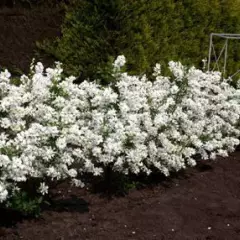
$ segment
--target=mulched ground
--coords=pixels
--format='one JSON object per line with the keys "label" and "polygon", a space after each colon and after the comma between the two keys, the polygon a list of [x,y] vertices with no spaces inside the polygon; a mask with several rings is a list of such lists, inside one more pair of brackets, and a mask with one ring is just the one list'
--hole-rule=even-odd
{"label": "mulched ground", "polygon": [[[159,181],[157,185],[139,190],[132,190],[126,197],[114,197],[110,199],[98,194],[91,193],[87,190],[72,188],[67,184],[62,184],[56,190],[57,194],[54,199],[54,206],[44,211],[40,219],[20,219],[13,214],[0,212],[0,240],[16,240],[20,239],[29,240],[114,240],[188,240],[240,240],[240,152],[236,152],[226,159],[220,159],[216,162],[201,162],[197,168],[187,170],[185,174],[181,174],[171,180]],[[5,66],[11,69],[15,67],[27,72],[35,50],[35,42],[45,38],[58,36],[63,15],[62,10],[42,6],[32,9],[22,7],[14,8],[0,7],[0,66]],[[47,58],[43,60],[47,63],[53,61]]]}
{"label": "mulched ground", "polygon": [[186,170],[186,172],[168,180],[162,181],[153,187],[150,186],[140,190],[132,190],[126,197],[115,197],[109,199],[99,194],[92,194],[87,190],[69,187],[67,184],[62,184],[57,190],[54,206],[44,211],[40,219],[26,219],[18,222],[13,226],[1,227],[0,232],[2,240],[15,240],[19,239],[32,240],[73,240],[77,239],[86,240],[124,240],[128,239],[137,240],[239,240],[240,238],[240,152],[235,152],[229,158],[223,159],[219,159],[215,162],[203,161],[195,168]]}

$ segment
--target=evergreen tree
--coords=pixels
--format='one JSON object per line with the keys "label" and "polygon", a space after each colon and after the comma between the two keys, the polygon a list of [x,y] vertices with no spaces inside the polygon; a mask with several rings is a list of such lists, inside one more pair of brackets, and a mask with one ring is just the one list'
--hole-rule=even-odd
{"label": "evergreen tree", "polygon": [[[134,0],[72,0],[72,5],[67,7],[65,19],[62,28],[62,36],[54,42],[47,42],[37,45],[46,52],[53,55],[56,59],[64,63],[65,67],[69,74],[80,75],[80,81],[87,78],[96,79],[104,79],[105,83],[112,81],[109,71],[110,64],[116,56],[124,54],[127,59],[127,70],[131,73],[137,74],[148,73],[156,62],[160,62],[163,68],[163,71],[167,71],[167,63],[171,60],[181,61],[186,65],[194,65],[198,67],[202,67],[202,59],[208,57],[209,39],[210,33],[216,32],[239,33],[240,23],[240,2],[236,0]],[[234,42],[230,43],[229,47],[234,47],[233,51],[229,52],[228,65],[229,73],[235,71],[239,68],[238,63],[240,59],[240,43]],[[215,39],[217,53],[219,53],[223,44],[223,40],[219,39]]]}
{"label": "evergreen tree", "polygon": [[111,75],[109,75],[109,65],[117,55],[124,54],[128,61],[127,68],[133,73],[138,73],[145,72],[149,67],[149,62],[156,49],[156,44],[152,41],[151,34],[152,30],[149,25],[145,13],[146,10],[142,0],[113,0],[109,1],[99,0],[82,0],[73,2],[73,5],[68,7],[64,23],[62,27],[62,37],[56,40],[54,44],[50,43],[40,44],[38,46],[44,49],[65,64],[67,72],[71,74],[80,74],[80,81],[89,77],[93,79],[103,78],[107,82],[111,81]]}

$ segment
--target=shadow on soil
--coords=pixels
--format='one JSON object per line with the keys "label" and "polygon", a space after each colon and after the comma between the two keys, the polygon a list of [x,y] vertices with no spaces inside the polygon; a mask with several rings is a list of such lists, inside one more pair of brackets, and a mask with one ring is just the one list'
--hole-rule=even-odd
{"label": "shadow on soil", "polygon": [[151,175],[147,176],[143,174],[135,175],[129,175],[127,176],[119,174],[113,173],[109,176],[104,179],[102,178],[95,179],[90,180],[90,192],[94,194],[98,194],[102,198],[106,198],[111,199],[115,197],[123,197],[127,195],[131,190],[139,190],[147,188],[151,189],[159,185],[165,188],[171,188],[174,183],[179,180],[183,179],[187,179],[194,174],[184,170],[180,170],[179,172],[174,172],[168,177],[158,172],[152,172]]}
{"label": "shadow on soil", "polygon": [[198,164],[195,168],[198,172],[200,172],[213,171],[213,167],[210,165],[206,163],[202,163],[202,162]]}
{"label": "shadow on soil", "polygon": [[[48,200],[49,204],[43,204],[42,208],[41,206],[42,211],[63,212],[73,212],[84,213],[89,211],[89,204],[83,199],[79,198],[75,195],[71,195],[71,196],[65,199],[54,199]],[[31,216],[27,216],[18,211],[1,207],[0,209],[0,229],[2,228],[1,227],[10,228],[15,227],[17,223],[19,223],[25,220],[31,220],[39,218],[37,217]],[[41,215],[38,217],[41,218]]]}
{"label": "shadow on soil", "polygon": [[197,160],[197,164],[195,167],[181,170],[177,172],[172,172],[168,178],[166,176],[156,171],[156,172],[153,171],[151,175],[147,176],[143,174],[138,176],[134,175],[124,176],[120,174],[112,173],[108,176],[104,178],[106,179],[101,178],[90,180],[90,189],[91,193],[95,194],[99,194],[100,197],[105,198],[111,199],[114,197],[122,197],[127,195],[129,191],[134,189],[138,190],[146,188],[150,188],[151,189],[159,185],[165,188],[171,188],[177,181],[191,178],[195,174],[205,172],[213,171],[213,167],[209,161]]}
{"label": "shadow on soil", "polygon": [[[102,198],[106,198],[111,199],[115,197],[123,197],[127,195],[131,190],[138,190],[146,188],[153,188],[158,185],[160,185],[167,189],[172,187],[175,182],[180,180],[188,179],[193,175],[199,172],[213,171],[213,168],[208,161],[198,161],[197,166],[189,170],[181,170],[181,171],[172,173],[169,178],[163,175],[156,172],[153,172],[150,176],[146,177],[145,175],[133,176],[128,177],[114,174],[109,176],[104,180],[101,178],[90,181],[90,192],[93,194],[98,194]],[[73,212],[84,213],[89,211],[89,203],[83,199],[78,197],[74,194],[65,196],[57,194],[53,194],[49,200],[48,199],[49,204],[44,204],[42,207],[42,211],[60,212]],[[18,223],[24,220],[30,220],[35,218],[33,217],[25,216],[17,211],[0,207],[0,227],[7,227],[5,228],[14,227]]]}
{"label": "shadow on soil", "polygon": [[89,211],[89,205],[84,199],[80,198],[79,199],[76,195],[72,195],[68,198],[60,199],[55,199],[51,200],[50,205],[47,205],[42,209],[45,210],[59,212],[73,212],[84,213]]}
{"label": "shadow on soil", "polygon": [[29,219],[29,217],[25,217],[20,213],[17,211],[9,209],[1,208],[0,209],[0,228],[3,227],[12,227],[16,225],[17,223],[22,221],[26,219]]}

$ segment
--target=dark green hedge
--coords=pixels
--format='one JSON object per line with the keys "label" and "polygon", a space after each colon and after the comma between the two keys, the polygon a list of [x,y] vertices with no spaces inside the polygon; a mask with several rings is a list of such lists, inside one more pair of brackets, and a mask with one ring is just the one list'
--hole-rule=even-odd
{"label": "dark green hedge", "polygon": [[[109,64],[118,54],[124,54],[128,60],[127,70],[133,73],[140,74],[146,72],[148,73],[156,62],[161,62],[164,68],[169,60],[177,60],[181,61],[185,64],[194,65],[201,67],[201,60],[208,56],[209,34],[212,32],[218,32],[239,33],[240,23],[240,2],[236,0],[133,0],[71,0],[72,4],[67,6],[65,20],[62,26],[62,36],[53,42],[46,41],[43,43],[38,43],[38,47],[46,53],[52,55],[58,60],[64,63],[67,73],[77,75],[81,81],[89,76],[91,79],[98,78],[104,78],[106,82],[111,81],[111,76],[108,75]],[[234,51],[230,52],[228,64],[229,73],[238,68],[240,42],[234,45],[230,43],[230,51],[234,46]],[[221,40],[220,39],[215,50],[220,51]]]}

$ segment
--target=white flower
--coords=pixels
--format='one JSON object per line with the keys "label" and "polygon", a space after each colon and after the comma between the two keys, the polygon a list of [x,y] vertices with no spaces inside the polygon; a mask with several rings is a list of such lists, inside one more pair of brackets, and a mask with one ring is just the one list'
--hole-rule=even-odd
{"label": "white flower", "polygon": [[173,74],[178,80],[182,79],[185,73],[185,70],[183,66],[180,62],[176,62],[170,61],[169,64],[169,68]]}
{"label": "white flower", "polygon": [[35,73],[39,73],[42,74],[44,69],[43,64],[41,62],[37,62],[37,64],[35,66]]}
{"label": "white flower", "polygon": [[56,146],[61,150],[63,150],[67,145],[66,138],[64,137],[60,137],[62,138],[58,138],[56,142]]}
{"label": "white flower", "polygon": [[179,89],[178,86],[174,85],[170,90],[172,94],[174,94],[178,93]]}
{"label": "white flower", "polygon": [[125,56],[121,55],[120,56],[119,55],[113,64],[114,68],[118,70],[125,65],[126,61]]}
{"label": "white flower", "polygon": [[77,171],[75,169],[72,169],[68,170],[68,173],[71,178],[75,178],[77,175]]}
{"label": "white flower", "polygon": [[8,195],[8,192],[6,188],[1,184],[0,185],[0,202],[1,202],[5,201]]}
{"label": "white flower", "polygon": [[206,59],[202,59],[203,65],[203,70],[205,70],[207,65],[207,59],[205,58]]}
{"label": "white flower", "polygon": [[85,185],[83,182],[77,179],[72,179],[72,183],[74,186],[83,188]]}
{"label": "white flower", "polygon": [[154,71],[153,76],[157,77],[158,76],[161,74],[161,65],[158,63],[157,63],[154,68]]}
{"label": "white flower", "polygon": [[48,192],[49,187],[43,182],[41,184],[40,182],[39,192],[43,195],[47,194]]}
{"label": "white flower", "polygon": [[11,76],[10,72],[6,69],[4,70],[6,71],[1,72],[0,75],[0,81],[2,82],[3,81],[8,83],[9,81],[9,79]]}

